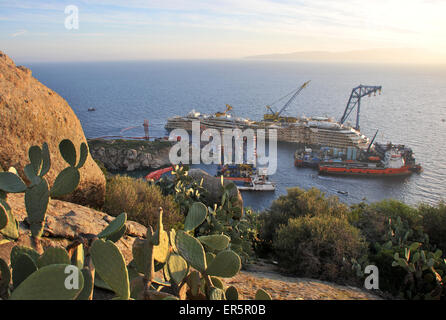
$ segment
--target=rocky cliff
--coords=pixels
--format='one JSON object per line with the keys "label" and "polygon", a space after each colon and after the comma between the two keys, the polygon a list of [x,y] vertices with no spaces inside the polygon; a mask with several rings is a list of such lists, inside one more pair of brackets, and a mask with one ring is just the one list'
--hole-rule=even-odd
{"label": "rocky cliff", "polygon": [[107,170],[112,170],[129,171],[149,169],[156,169],[171,165],[169,158],[169,151],[172,143],[168,141],[152,141],[120,140],[106,140],[97,139],[93,140],[89,140],[90,151],[93,158],[102,162]]}
{"label": "rocky cliff", "polygon": [[[34,145],[41,146],[44,142],[48,143],[51,156],[51,169],[46,177],[50,185],[52,185],[58,173],[62,171],[67,165],[59,153],[58,144],[64,139],[70,139],[77,148],[86,140],[80,121],[65,100],[55,92],[44,85],[34,78],[30,70],[21,66],[16,66],[12,60],[0,51],[0,166],[6,170],[12,166],[16,168],[21,176],[25,179],[24,170],[25,165],[29,163],[27,156],[29,148]],[[69,201],[99,207],[103,204],[105,193],[105,177],[93,159],[89,156],[81,172],[81,179],[77,190],[72,194],[63,198]]]}

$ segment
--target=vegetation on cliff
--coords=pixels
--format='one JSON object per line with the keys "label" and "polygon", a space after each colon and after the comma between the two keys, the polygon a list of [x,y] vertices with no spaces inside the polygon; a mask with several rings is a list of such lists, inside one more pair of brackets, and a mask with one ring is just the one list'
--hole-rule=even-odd
{"label": "vegetation on cliff", "polygon": [[367,265],[377,265],[379,272],[379,289],[396,297],[408,299],[444,299],[446,294],[444,280],[446,273],[446,263],[443,253],[445,249],[444,232],[446,225],[446,207],[442,202],[438,206],[420,205],[417,209],[395,200],[387,200],[370,204],[362,203],[347,207],[333,197],[327,198],[320,190],[312,189],[307,191],[297,188],[290,188],[287,194],[276,199],[270,209],[258,215],[259,239],[256,247],[259,254],[263,256],[268,255],[277,259],[284,272],[300,276],[312,277],[342,283],[355,283],[359,286],[363,285],[366,275],[364,271]]}

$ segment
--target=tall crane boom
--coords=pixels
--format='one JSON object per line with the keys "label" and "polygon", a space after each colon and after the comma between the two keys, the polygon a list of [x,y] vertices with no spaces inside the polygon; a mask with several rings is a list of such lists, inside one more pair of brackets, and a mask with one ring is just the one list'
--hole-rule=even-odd
{"label": "tall crane boom", "polygon": [[287,101],[283,107],[277,112],[274,111],[270,105],[266,106],[266,107],[270,112],[272,114],[265,114],[264,117],[265,120],[273,121],[277,121],[281,120],[282,121],[286,118],[291,118],[287,120],[291,120],[292,117],[283,117],[279,118],[282,113],[284,112],[300,93],[305,87],[307,87],[310,82],[311,81],[308,81],[304,83],[304,84],[294,91],[283,97],[277,101],[272,104],[274,104],[287,97],[291,94],[292,94],[291,98]]}
{"label": "tall crane boom", "polygon": [[355,129],[359,131],[360,108],[361,98],[368,95],[370,96],[373,93],[379,92],[381,94],[382,86],[368,86],[360,85],[352,90],[352,92],[346,107],[343,115],[340,121],[341,124],[345,123],[345,122],[356,106],[357,111],[356,124]]}
{"label": "tall crane boom", "polygon": [[277,114],[277,116],[280,116],[289,106],[295,99],[305,87],[309,84],[311,80],[306,82],[292,95],[292,96],[287,102],[280,110]]}

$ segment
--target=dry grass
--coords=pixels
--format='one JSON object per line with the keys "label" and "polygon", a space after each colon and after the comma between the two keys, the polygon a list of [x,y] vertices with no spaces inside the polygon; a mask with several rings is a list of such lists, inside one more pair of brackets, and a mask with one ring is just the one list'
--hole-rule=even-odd
{"label": "dry grass", "polygon": [[111,215],[116,216],[123,212],[127,213],[129,219],[140,223],[146,226],[155,226],[158,220],[159,207],[162,207],[164,212],[163,219],[164,228],[168,230],[173,227],[179,227],[185,218],[180,214],[179,209],[172,196],[164,196],[161,191],[157,186],[149,185],[146,181],[125,176],[116,175],[112,177],[107,183],[107,188],[104,211]]}

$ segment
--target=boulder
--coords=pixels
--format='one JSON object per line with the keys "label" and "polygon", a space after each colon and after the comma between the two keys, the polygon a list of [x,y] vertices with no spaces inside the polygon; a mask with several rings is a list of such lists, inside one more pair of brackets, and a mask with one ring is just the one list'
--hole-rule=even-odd
{"label": "boulder", "polygon": [[[42,239],[42,244],[44,248],[51,246],[59,246],[66,247],[69,243],[80,235],[89,234],[98,234],[115,218],[102,212],[90,208],[67,202],[56,200],[50,200],[46,216],[44,231]],[[0,240],[0,257],[9,263],[10,253],[13,246],[18,245],[23,245],[32,247],[30,238],[31,234],[29,227],[25,219],[27,216],[25,207],[23,194],[9,194],[7,200],[13,211],[15,217],[19,223],[19,231],[20,235],[18,240],[4,243]],[[132,245],[136,238],[145,238],[146,232],[146,228],[138,223],[129,220],[126,224],[127,230],[125,235],[116,243],[128,263],[132,260]]]}
{"label": "boulder", "polygon": [[[203,188],[206,190],[205,197],[208,203],[218,203],[219,205],[222,195],[221,178],[213,177],[203,170],[199,169],[189,169],[189,176],[195,180],[195,181],[200,182],[203,178]],[[232,188],[230,195],[236,197],[237,201],[236,206],[241,208],[243,213],[243,199],[240,192],[237,188]],[[224,182],[225,186],[233,182],[226,180]]]}
{"label": "boulder", "polygon": [[[87,143],[80,121],[68,104],[60,95],[45,86],[33,77],[30,70],[21,66],[17,67],[11,59],[0,51],[0,166],[6,170],[13,165],[21,176],[25,178],[23,170],[25,165],[29,163],[28,156],[28,149],[34,145],[41,146],[44,142],[48,143],[51,156],[51,169],[46,177],[51,186],[58,173],[68,166],[59,153],[58,144],[64,139],[70,139],[78,149],[82,142]],[[105,177],[93,159],[89,156],[84,166],[80,171],[81,179],[78,187],[75,192],[62,199],[81,204],[99,207],[103,204],[105,196]]]}

